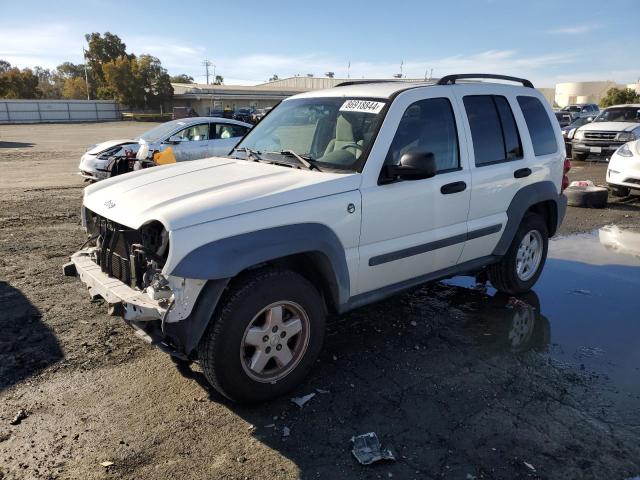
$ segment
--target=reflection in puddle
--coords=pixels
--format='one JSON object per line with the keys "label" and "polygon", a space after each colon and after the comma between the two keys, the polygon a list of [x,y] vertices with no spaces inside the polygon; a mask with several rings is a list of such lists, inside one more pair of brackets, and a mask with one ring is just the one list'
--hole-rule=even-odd
{"label": "reflection in puddle", "polygon": [[[507,337],[512,351],[521,351],[523,347],[538,348],[550,340],[549,355],[556,360],[607,375],[614,387],[631,394],[640,394],[640,230],[610,226],[588,233],[555,238],[550,241],[549,256],[542,275],[534,288],[536,296],[523,300],[533,307],[528,309],[521,305],[509,306],[517,310],[507,313],[513,316]],[[476,311],[479,317],[495,317],[497,310],[494,299]],[[457,277],[446,283],[469,287],[474,281],[467,277]],[[537,345],[530,345],[534,338]]]}

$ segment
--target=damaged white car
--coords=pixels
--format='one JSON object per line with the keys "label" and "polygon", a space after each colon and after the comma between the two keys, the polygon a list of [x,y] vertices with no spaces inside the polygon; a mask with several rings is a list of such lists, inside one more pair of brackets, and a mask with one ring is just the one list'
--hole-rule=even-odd
{"label": "damaged white car", "polygon": [[226,158],[210,158],[139,171],[86,187],[82,215],[89,237],[87,247],[73,254],[64,275],[79,276],[93,298],[101,297],[143,337],[177,357],[199,361],[208,381],[227,398],[245,402],[263,401],[280,395],[299,384],[314,364],[323,342],[327,314],[349,311],[425,282],[463,274],[488,278],[496,289],[511,295],[529,291],[543,271],[549,240],[563,219],[567,201],[562,192],[569,182],[562,134],[549,104],[528,80],[487,74],[479,77],[516,81],[522,86],[480,82],[456,84],[457,79],[475,78],[479,75],[449,75],[436,82],[348,83],[340,87],[290,96],[257,124]]}
{"label": "damaged white car", "polygon": [[207,117],[194,117],[166,122],[144,133],[139,138],[111,140],[91,146],[81,158],[79,166],[79,174],[89,181],[97,181],[131,171],[154,166],[227,154],[247,132],[253,125],[231,119]]}

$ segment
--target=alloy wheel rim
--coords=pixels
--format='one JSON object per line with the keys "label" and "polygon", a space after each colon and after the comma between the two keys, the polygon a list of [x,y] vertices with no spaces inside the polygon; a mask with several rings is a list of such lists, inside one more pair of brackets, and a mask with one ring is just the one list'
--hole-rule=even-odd
{"label": "alloy wheel rim", "polygon": [[516,263],[516,272],[520,281],[529,281],[536,273],[541,263],[543,250],[543,241],[542,236],[538,230],[531,230],[524,235],[517,250]]}
{"label": "alloy wheel rim", "polygon": [[255,381],[266,383],[272,383],[288,375],[299,363],[306,352],[309,343],[310,325],[308,316],[301,306],[291,301],[280,301],[268,305],[255,315],[245,330],[240,348],[240,360],[246,374]]}

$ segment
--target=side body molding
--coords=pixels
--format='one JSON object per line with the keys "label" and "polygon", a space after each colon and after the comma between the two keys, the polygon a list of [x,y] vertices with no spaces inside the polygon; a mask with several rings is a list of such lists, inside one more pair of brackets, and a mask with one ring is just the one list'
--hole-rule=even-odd
{"label": "side body molding", "polygon": [[557,225],[560,225],[566,209],[566,196],[557,193],[557,189],[554,183],[550,181],[544,181],[528,185],[519,190],[513,198],[507,210],[507,214],[508,220],[502,235],[492,254],[496,256],[501,256],[506,253],[512,241],[526,211],[533,205],[542,202],[550,200],[554,202],[556,211],[556,219]]}
{"label": "side body molding", "polygon": [[212,280],[231,278],[246,268],[271,260],[301,253],[320,253],[327,259],[333,271],[335,285],[337,290],[337,303],[342,304],[348,301],[350,293],[349,274],[344,247],[334,232],[325,225],[317,223],[302,223],[259,230],[217,240],[201,246],[186,255],[169,275],[188,278]]}

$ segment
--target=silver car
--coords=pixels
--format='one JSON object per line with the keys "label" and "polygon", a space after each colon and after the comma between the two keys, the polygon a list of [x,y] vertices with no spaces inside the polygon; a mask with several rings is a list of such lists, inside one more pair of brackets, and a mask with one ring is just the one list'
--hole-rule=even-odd
{"label": "silver car", "polygon": [[130,171],[151,166],[198,159],[228,154],[252,126],[251,124],[230,119],[209,117],[194,117],[170,121],[157,126],[134,139],[123,139],[107,141],[90,147],[82,156],[79,166],[79,174],[90,181],[97,181]]}

